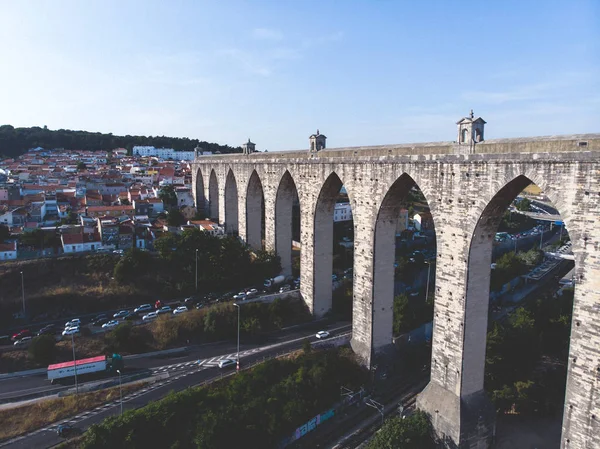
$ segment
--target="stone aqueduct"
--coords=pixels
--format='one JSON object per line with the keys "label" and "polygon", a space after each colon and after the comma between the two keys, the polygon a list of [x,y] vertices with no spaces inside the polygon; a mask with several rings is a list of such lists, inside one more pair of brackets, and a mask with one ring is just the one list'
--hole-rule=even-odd
{"label": "stone aqueduct", "polygon": [[391,344],[394,265],[394,236],[402,198],[415,183],[425,195],[433,218],[437,242],[437,258],[430,384],[419,396],[417,405],[429,413],[436,431],[449,447],[472,448],[489,447],[494,427],[494,411],[483,390],[492,244],[503,211],[530,181],[538,185],[560,211],[571,237],[576,267],[576,286],[561,444],[562,449],[600,448],[600,238],[600,134],[488,140],[483,142],[483,122],[470,117],[459,122],[458,142],[411,144],[325,149],[325,137],[317,133],[310,138],[310,150],[255,153],[249,141],[243,154],[198,156],[194,163],[194,185],[197,204],[211,210],[209,214],[254,247],[261,247],[261,204],[264,200],[265,248],[279,253],[285,273],[291,272],[292,202],[296,189],[300,205],[301,235],[301,294],[312,312],[319,317],[331,308],[332,241],[332,219],[335,201],[341,186],[345,185],[351,204],[355,229],[352,349],[370,366],[376,354]]}

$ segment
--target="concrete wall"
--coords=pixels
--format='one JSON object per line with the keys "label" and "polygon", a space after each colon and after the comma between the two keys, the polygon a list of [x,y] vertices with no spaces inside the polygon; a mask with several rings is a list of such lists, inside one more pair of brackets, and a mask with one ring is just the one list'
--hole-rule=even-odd
{"label": "concrete wall", "polygon": [[[214,170],[221,190],[230,169],[238,183],[239,222],[245,222],[246,188],[252,176],[257,176],[263,188],[265,205],[265,241],[267,249],[275,249],[287,261],[291,238],[287,213],[292,185],[297,189],[301,213],[301,295],[313,313],[321,317],[331,306],[331,255],[332,197],[343,183],[348,193],[354,220],[354,294],[352,346],[368,366],[392,343],[393,249],[400,200],[416,182],[430,205],[437,241],[436,285],[432,345],[431,382],[419,398],[417,405],[431,414],[435,429],[449,447],[488,447],[494,423],[494,413],[483,389],[491,253],[495,232],[503,210],[530,181],[535,182],[559,209],[573,242],[577,279],[562,441],[562,448],[600,448],[600,432],[595,431],[600,414],[600,395],[596,387],[600,365],[600,228],[600,135],[531,139],[504,139],[476,144],[473,154],[458,154],[454,144],[423,144],[324,150],[318,152],[260,153],[200,158],[194,164],[206,178]],[[219,194],[219,210],[225,210],[228,197]],[[587,141],[586,151],[581,151],[580,141]]]}

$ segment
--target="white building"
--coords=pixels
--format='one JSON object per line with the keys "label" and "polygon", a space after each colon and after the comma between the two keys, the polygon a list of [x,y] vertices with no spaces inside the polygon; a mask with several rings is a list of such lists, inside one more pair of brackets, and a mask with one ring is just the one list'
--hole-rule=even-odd
{"label": "white building", "polygon": [[352,220],[352,212],[351,208],[350,203],[336,203],[334,211],[334,222],[347,221]]}
{"label": "white building", "polygon": [[0,261],[7,260],[15,260],[17,257],[17,242],[13,242],[11,243],[0,243]]}
{"label": "white building", "polygon": [[61,239],[63,246],[64,253],[72,253],[98,250],[103,246],[99,235],[92,233],[87,234],[85,233],[79,233],[75,234],[62,234]]}
{"label": "white building", "polygon": [[195,160],[195,151],[177,151],[171,148],[156,148],[152,146],[134,146],[132,152],[134,156],[150,157],[155,156],[163,159],[184,160]]}

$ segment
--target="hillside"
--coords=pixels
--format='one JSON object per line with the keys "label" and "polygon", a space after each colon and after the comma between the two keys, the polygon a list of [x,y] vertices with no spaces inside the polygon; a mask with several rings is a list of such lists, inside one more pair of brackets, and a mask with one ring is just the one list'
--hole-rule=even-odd
{"label": "hillside", "polygon": [[142,145],[169,148],[189,151],[199,147],[206,151],[229,153],[241,152],[241,147],[235,147],[186,138],[159,136],[117,136],[95,132],[66,130],[50,130],[46,127],[38,127],[16,128],[10,125],[0,125],[0,156],[16,157],[24,153],[31,148],[41,147],[45,149],[63,148],[67,150],[87,150],[92,151],[111,150],[117,148],[124,148],[131,150],[133,146]]}

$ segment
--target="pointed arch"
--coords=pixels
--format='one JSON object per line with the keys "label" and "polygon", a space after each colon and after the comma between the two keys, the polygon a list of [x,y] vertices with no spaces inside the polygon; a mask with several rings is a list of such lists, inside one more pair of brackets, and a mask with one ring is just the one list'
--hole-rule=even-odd
{"label": "pointed arch", "polygon": [[211,169],[209,180],[209,212],[211,220],[212,220],[218,223],[222,223],[219,216],[219,189],[218,180],[214,169]]}
{"label": "pointed arch", "polygon": [[[418,186],[413,178],[404,172],[396,179],[388,189],[382,201],[377,214],[375,225],[373,252],[373,312],[372,345],[375,351],[382,350],[392,342],[393,332],[393,307],[395,292],[395,259],[396,237],[397,231],[406,226],[399,226],[402,209],[406,202],[412,189]],[[429,273],[425,282],[429,282]],[[432,227],[435,232],[435,224]],[[435,289],[429,289],[430,293]],[[429,204],[426,197],[425,202]],[[435,279],[435,269],[433,275]]]}
{"label": "pointed arch", "polygon": [[485,363],[488,323],[488,313],[490,293],[491,267],[494,239],[504,213],[520,192],[533,182],[529,177],[523,174],[518,174],[504,184],[487,203],[477,219],[477,223],[472,233],[468,256],[467,283],[465,302],[465,324],[463,345],[470,350],[464,351],[461,390],[461,395],[467,395],[483,391],[484,385]]}
{"label": "pointed arch", "polygon": [[226,233],[236,235],[238,232],[238,196],[237,183],[232,169],[230,168],[227,174],[225,184],[225,227]]}
{"label": "pointed arch", "polygon": [[333,221],[336,202],[343,184],[337,173],[332,172],[323,183],[316,202],[314,214],[313,241],[313,311],[317,316],[322,316],[331,309],[332,303],[333,246]]}
{"label": "pointed arch", "polygon": [[285,275],[292,275],[292,266],[293,212],[294,202],[298,200],[298,193],[295,182],[289,171],[286,170],[281,178],[277,188],[275,203],[275,249],[281,260],[282,272]]}
{"label": "pointed arch", "polygon": [[196,207],[198,214],[202,215],[203,217],[206,216],[206,210],[205,212],[206,202],[204,186],[204,182],[202,172],[199,167],[196,174],[196,187],[195,191],[196,195]]}
{"label": "pointed arch", "polygon": [[249,180],[246,195],[246,243],[251,247],[255,249],[262,249],[264,236],[264,192],[261,180],[256,171],[254,169]]}

